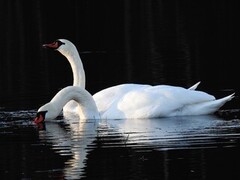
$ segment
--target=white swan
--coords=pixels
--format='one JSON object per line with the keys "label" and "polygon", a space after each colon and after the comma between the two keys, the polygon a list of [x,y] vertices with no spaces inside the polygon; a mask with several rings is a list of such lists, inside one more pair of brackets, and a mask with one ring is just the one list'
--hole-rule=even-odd
{"label": "white swan", "polygon": [[81,119],[98,119],[102,118],[115,119],[127,119],[148,118],[168,117],[175,116],[198,115],[210,114],[214,112],[225,103],[234,97],[231,95],[221,99],[217,100],[212,96],[200,91],[194,91],[179,87],[175,87],[163,85],[159,86],[150,86],[142,87],[142,89],[133,90],[120,97],[104,112],[99,112],[92,96],[84,89],[78,86],[69,86],[64,88],[57,93],[50,102],[39,108],[37,115],[34,121],[37,123],[56,118],[60,113],[65,104],[71,100],[75,100],[78,104],[78,113]]}
{"label": "white swan", "polygon": [[[149,118],[170,116],[189,115],[195,115],[210,114],[218,110],[223,105],[234,97],[233,94],[224,98],[217,100],[212,95],[199,91],[190,91],[195,90],[199,83],[198,83],[188,89],[180,87],[161,85],[156,86],[137,84],[123,84],[111,87],[100,91],[93,95],[93,98],[100,114],[102,118],[112,118],[116,119],[129,118]],[[65,56],[69,62],[72,68],[74,81],[73,85],[85,88],[85,74],[79,54],[74,44],[65,39],[59,39],[52,43],[42,45],[45,47],[56,50]],[[71,106],[65,106],[63,110],[66,112],[76,112],[75,105]]]}
{"label": "white swan", "polygon": [[53,97],[51,101],[44,105],[39,108],[35,120],[34,118],[34,122],[39,123],[45,120],[51,120],[56,118],[61,112],[65,104],[72,100],[76,101],[78,105],[78,113],[82,120],[83,119],[100,119],[99,113],[91,94],[87,92],[84,88],[77,86],[68,86],[61,90]]}

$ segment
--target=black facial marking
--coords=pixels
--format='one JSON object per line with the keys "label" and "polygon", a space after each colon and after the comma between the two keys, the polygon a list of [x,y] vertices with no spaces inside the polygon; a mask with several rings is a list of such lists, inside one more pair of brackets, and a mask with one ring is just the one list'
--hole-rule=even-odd
{"label": "black facial marking", "polygon": [[48,111],[39,111],[38,113],[37,111],[36,117],[39,117],[41,114],[45,119],[45,116]]}
{"label": "black facial marking", "polygon": [[62,46],[60,45],[65,45],[65,43],[59,40],[57,40],[54,42],[58,44],[58,47]]}
{"label": "black facial marking", "polygon": [[43,44],[43,47],[46,48],[55,50],[59,48],[60,46],[65,44],[65,43],[59,40],[57,40],[53,42],[48,44]]}

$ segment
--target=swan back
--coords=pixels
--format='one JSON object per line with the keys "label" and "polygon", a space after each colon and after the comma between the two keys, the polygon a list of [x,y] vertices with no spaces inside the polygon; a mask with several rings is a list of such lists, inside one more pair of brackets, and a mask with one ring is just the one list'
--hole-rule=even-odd
{"label": "swan back", "polygon": [[[110,106],[104,111],[100,111],[102,118],[117,119],[123,119],[127,118],[131,119],[142,118],[153,118],[175,116],[198,115],[212,114],[228,101],[229,101],[233,98],[233,94],[224,98],[216,100],[214,96],[201,91],[165,85],[159,85],[157,86],[142,86],[137,88],[133,86],[126,92],[122,96],[118,96],[112,101]],[[93,96],[96,102],[98,99],[99,93]],[[124,86],[117,86],[122,89]],[[104,95],[100,98],[103,99]]]}

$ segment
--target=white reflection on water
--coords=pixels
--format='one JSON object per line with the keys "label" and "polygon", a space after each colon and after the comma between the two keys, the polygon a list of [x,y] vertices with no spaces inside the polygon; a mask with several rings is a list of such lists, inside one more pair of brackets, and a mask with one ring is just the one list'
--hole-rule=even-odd
{"label": "white reflection on water", "polygon": [[45,142],[51,143],[54,150],[61,155],[70,155],[73,157],[65,163],[65,177],[68,178],[79,179],[83,173],[87,158],[87,154],[92,152],[90,151],[95,148],[96,139],[101,142],[101,148],[107,148],[123,146],[131,147],[137,151],[144,151],[150,147],[156,150],[164,151],[172,149],[213,148],[220,145],[225,147],[230,146],[234,146],[235,140],[239,138],[240,120],[233,120],[225,121],[213,115],[207,116],[198,116],[178,117],[155,119],[137,119],[115,120],[108,119],[80,121],[76,116],[68,120],[62,120],[58,122],[46,122],[46,131],[40,131],[40,138]]}
{"label": "white reflection on water", "polygon": [[[127,135],[127,144],[136,145],[137,147],[142,146],[153,146],[154,149],[163,150],[183,148],[202,148],[202,144],[206,146],[208,144],[212,146],[220,142],[215,142],[215,138],[228,137],[234,138],[235,136],[239,137],[239,134],[234,132],[234,129],[238,129],[240,126],[239,120],[225,121],[213,115],[208,115],[206,116],[196,116],[176,117],[156,119],[121,120],[117,121],[111,121],[113,127],[114,127],[125,136]],[[209,146],[206,147],[209,148]]]}
{"label": "white reflection on water", "polygon": [[64,172],[66,178],[75,179],[80,179],[81,171],[84,166],[84,160],[86,159],[87,151],[87,147],[93,140],[96,136],[97,123],[95,120],[83,121],[79,121],[79,119],[75,117],[70,121],[66,120],[55,122],[46,122],[46,127],[44,131],[40,131],[39,137],[45,142],[51,143],[53,150],[63,156],[71,155],[73,157],[66,162],[65,161],[66,166]]}

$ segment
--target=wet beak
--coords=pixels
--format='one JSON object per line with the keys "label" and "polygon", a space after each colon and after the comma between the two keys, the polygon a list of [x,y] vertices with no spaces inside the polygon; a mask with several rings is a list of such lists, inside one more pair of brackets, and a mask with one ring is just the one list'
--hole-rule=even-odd
{"label": "wet beak", "polygon": [[44,117],[41,115],[38,116],[34,118],[34,123],[39,124],[39,123],[43,123],[44,121]]}

